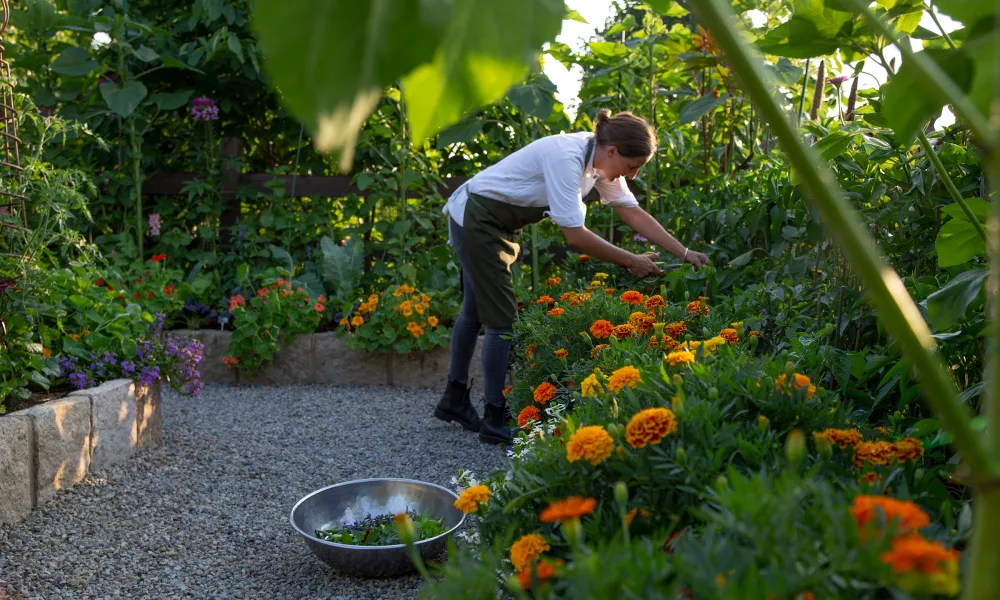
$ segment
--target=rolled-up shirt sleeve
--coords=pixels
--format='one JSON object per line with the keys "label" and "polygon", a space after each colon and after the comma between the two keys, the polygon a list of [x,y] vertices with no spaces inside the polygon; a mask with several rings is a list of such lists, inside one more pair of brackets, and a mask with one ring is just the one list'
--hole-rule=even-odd
{"label": "rolled-up shirt sleeve", "polygon": [[600,194],[600,200],[603,205],[619,207],[631,207],[640,206],[634,195],[629,189],[627,185],[626,178],[620,176],[614,181],[610,181],[602,177],[595,182],[595,186]]}
{"label": "rolled-up shirt sleeve", "polygon": [[567,154],[550,154],[542,158],[542,171],[545,182],[546,193],[549,204],[549,209],[546,213],[555,224],[561,227],[583,227],[585,223],[586,209],[582,199],[581,190],[581,182],[583,171],[583,165],[580,157]]}

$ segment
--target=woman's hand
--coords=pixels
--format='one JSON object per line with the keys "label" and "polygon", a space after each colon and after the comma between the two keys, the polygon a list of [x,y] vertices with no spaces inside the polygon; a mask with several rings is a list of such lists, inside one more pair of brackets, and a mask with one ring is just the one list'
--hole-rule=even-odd
{"label": "woman's hand", "polygon": [[692,264],[695,270],[700,270],[704,265],[711,263],[707,255],[699,252],[689,250],[686,257],[682,259],[684,263]]}
{"label": "woman's hand", "polygon": [[633,254],[632,259],[627,266],[635,276],[642,278],[648,276],[661,274],[662,272],[651,259],[657,256],[655,253],[646,253],[644,254]]}

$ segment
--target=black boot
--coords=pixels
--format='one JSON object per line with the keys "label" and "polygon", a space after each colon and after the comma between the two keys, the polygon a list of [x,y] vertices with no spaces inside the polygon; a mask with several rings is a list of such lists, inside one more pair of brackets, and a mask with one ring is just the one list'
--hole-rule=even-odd
{"label": "black boot", "polygon": [[447,422],[455,421],[461,424],[464,429],[471,431],[479,431],[481,420],[476,410],[470,401],[471,389],[464,384],[449,380],[447,387],[434,412],[434,416]]}
{"label": "black boot", "polygon": [[512,432],[508,429],[507,424],[510,419],[510,415],[506,408],[487,403],[486,402],[484,416],[479,432],[479,438],[481,442],[492,444],[503,444],[508,445],[512,444]]}

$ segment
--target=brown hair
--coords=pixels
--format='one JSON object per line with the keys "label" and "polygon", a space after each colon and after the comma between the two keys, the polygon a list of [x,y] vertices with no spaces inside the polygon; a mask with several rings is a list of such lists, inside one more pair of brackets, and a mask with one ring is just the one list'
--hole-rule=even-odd
{"label": "brown hair", "polygon": [[657,147],[657,137],[655,132],[647,121],[629,112],[620,112],[611,117],[611,112],[607,109],[601,109],[597,114],[594,120],[594,131],[596,138],[596,144],[604,146],[615,146],[621,155],[628,158],[648,158],[654,153]]}

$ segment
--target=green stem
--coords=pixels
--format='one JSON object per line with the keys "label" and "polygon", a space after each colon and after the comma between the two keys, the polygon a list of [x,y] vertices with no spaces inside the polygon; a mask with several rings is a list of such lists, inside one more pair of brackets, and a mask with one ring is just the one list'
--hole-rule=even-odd
{"label": "green stem", "polygon": [[932,5],[927,7],[927,11],[938,28],[947,43],[952,50],[956,49],[956,45],[952,39],[942,26],[937,17],[935,13]]}
{"label": "green stem", "polygon": [[922,84],[924,91],[932,95],[940,102],[952,105],[955,114],[964,119],[972,131],[979,139],[987,154],[1000,146],[997,142],[997,134],[990,130],[987,120],[968,97],[938,65],[922,53],[914,53],[907,42],[901,41],[895,34],[892,29],[867,8],[868,0],[845,0],[872,25],[874,29],[885,36],[889,42],[896,45],[903,57],[916,71],[916,80]]}
{"label": "green stem", "polygon": [[811,63],[811,59],[807,59],[802,82],[802,89],[799,106],[796,116],[796,123],[798,126],[801,122],[801,117],[804,110],[804,104],[808,82],[809,70]]}
{"label": "green stem", "polygon": [[144,226],[142,200],[141,150],[135,127],[135,117],[129,119],[129,126],[131,154],[136,212],[136,234],[137,240],[138,258],[140,262],[144,259]]}
{"label": "green stem", "polygon": [[962,196],[947,172],[943,164],[931,145],[923,130],[919,130],[918,134],[918,138],[923,149],[933,165],[939,176],[942,182],[948,190],[955,202],[959,205],[983,240],[987,242],[987,236],[985,228],[972,211]]}
{"label": "green stem", "polygon": [[726,0],[702,0],[687,4],[699,15],[699,20],[709,28],[764,118],[769,122],[793,167],[811,193],[812,202],[820,212],[830,231],[865,283],[887,329],[896,339],[908,360],[920,374],[920,387],[925,398],[954,437],[953,443],[970,467],[976,481],[988,477],[991,471],[991,460],[982,439],[971,430],[969,413],[958,401],[955,387],[940,360],[932,353],[934,341],[925,322],[897,273],[881,260],[871,237],[864,229],[830,169],[821,165],[815,151],[804,144],[771,95],[765,82],[768,76],[758,59],[751,60],[751,50],[734,29],[735,16]]}
{"label": "green stem", "polygon": [[537,224],[533,223],[530,225],[531,243],[531,254],[532,276],[532,292],[537,293],[539,286],[538,259],[538,247]]}

